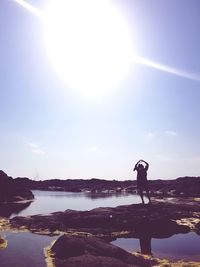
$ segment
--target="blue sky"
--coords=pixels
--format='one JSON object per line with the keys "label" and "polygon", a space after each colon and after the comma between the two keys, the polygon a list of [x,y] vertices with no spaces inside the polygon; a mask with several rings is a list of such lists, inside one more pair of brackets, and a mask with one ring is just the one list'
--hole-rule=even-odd
{"label": "blue sky", "polygon": [[[185,78],[146,66],[142,64],[132,64],[126,77],[111,93],[95,101],[87,99],[71,88],[57,75],[50,63],[45,49],[43,31],[40,20],[35,15],[18,5],[14,1],[2,0],[0,4],[0,38],[1,42],[0,51],[0,95],[1,99],[0,112],[0,145],[1,149],[0,162],[1,169],[13,177],[22,176],[33,178],[38,175],[41,179],[58,178],[90,178],[94,177],[108,179],[135,179],[135,175],[132,171],[135,162],[140,159],[144,159],[150,163],[149,178],[154,179],[160,178],[167,179],[188,175],[193,176],[199,176],[200,154],[199,134],[200,130],[199,115],[200,81]],[[127,21],[134,43],[135,53],[139,56],[184,72],[200,77],[200,35],[199,31],[200,23],[199,11],[200,5],[199,0],[115,0],[115,4]],[[27,1],[42,9],[48,1]]]}

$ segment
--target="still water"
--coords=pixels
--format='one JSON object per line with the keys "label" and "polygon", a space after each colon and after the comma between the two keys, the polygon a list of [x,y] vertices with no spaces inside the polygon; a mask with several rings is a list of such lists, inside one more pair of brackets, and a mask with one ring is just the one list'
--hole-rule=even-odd
{"label": "still water", "polygon": [[64,211],[67,209],[79,210],[81,211],[86,210],[90,210],[94,208],[101,207],[113,207],[121,205],[135,204],[141,202],[140,197],[136,195],[124,193],[113,194],[109,193],[92,193],[94,194],[84,192],[78,193],[65,192],[47,191],[41,191],[36,190],[32,191],[35,196],[35,200],[25,209],[19,212],[11,214],[11,217],[17,216],[25,216],[37,214],[46,214],[57,211]]}
{"label": "still water", "polygon": [[[8,240],[8,245],[6,249],[0,249],[0,267],[46,267],[44,251],[44,247],[46,247],[50,245],[52,241],[56,240],[58,237],[56,236],[52,237],[39,235],[37,234],[23,232],[19,233],[7,232],[0,232],[1,236]],[[151,251],[154,256],[162,258],[166,258],[174,260],[184,259],[190,261],[200,261],[200,236],[194,233],[190,233],[186,234],[181,234],[175,235],[169,238],[161,239],[156,239],[152,238],[151,243]],[[112,243],[130,252],[135,252],[133,251],[141,252],[140,243],[138,239],[130,238],[119,238]]]}
{"label": "still water", "polygon": [[4,232],[0,232],[0,235],[5,238],[8,242],[8,246],[4,249],[0,249],[0,266],[3,267],[46,267],[44,251],[44,247],[49,246],[53,240],[57,239],[57,237],[52,237],[33,234],[24,232],[22,233]]}
{"label": "still water", "polygon": [[[169,259],[174,260],[182,259],[190,261],[200,261],[200,236],[193,232],[185,234],[177,234],[172,236],[172,237],[161,239],[154,238],[148,239],[149,244],[145,244],[145,248],[149,248],[149,253],[144,254],[151,254],[156,257],[165,258]],[[133,238],[119,238],[111,243],[120,247],[129,252],[138,251],[136,252],[141,252],[143,249],[141,240]]]}

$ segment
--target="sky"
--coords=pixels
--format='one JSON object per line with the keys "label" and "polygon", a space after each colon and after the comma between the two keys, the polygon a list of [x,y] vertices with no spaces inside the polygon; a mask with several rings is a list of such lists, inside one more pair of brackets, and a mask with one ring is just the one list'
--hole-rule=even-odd
{"label": "sky", "polygon": [[[58,74],[50,62],[44,38],[44,29],[40,18],[13,0],[0,0],[0,7],[0,123],[0,168],[12,177],[28,177],[34,179],[48,179],[87,178],[114,179],[123,180],[137,178],[132,168],[139,159],[145,159],[150,164],[148,179],[169,179],[185,176],[200,176],[200,145],[199,141],[200,131],[199,115],[200,111],[200,55],[199,51],[200,43],[200,18],[199,14],[200,4],[199,0],[118,0],[112,1],[127,24],[133,41],[133,49],[136,56],[155,63],[148,64],[145,60],[131,64],[124,78],[117,83],[112,91],[89,98],[67,84]],[[44,10],[48,5],[48,0],[26,1],[40,10]],[[168,71],[160,66],[155,67],[157,63],[168,67]],[[97,80],[94,87],[99,85]]]}

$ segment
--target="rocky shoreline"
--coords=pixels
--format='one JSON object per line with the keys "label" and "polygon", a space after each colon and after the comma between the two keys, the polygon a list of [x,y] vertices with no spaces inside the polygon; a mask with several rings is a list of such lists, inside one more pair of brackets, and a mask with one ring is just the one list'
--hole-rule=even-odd
{"label": "rocky shoreline", "polygon": [[[200,266],[199,262],[187,262],[181,261],[173,263],[167,260],[156,259],[151,254],[151,237],[163,238],[168,237],[178,233],[187,233],[191,231],[199,233],[200,223],[200,207],[198,199],[186,199],[182,202],[174,199],[172,204],[172,198],[167,201],[158,201],[154,200],[152,205],[145,205],[137,204],[120,206],[113,208],[98,208],[88,211],[79,211],[67,210],[64,212],[57,212],[47,215],[37,215],[26,217],[16,217],[10,220],[11,226],[16,229],[27,229],[32,232],[49,234],[64,233],[64,236],[59,237],[55,244],[48,248],[46,252],[47,257],[48,267],[74,267],[78,266],[93,267],[119,267],[154,266],[188,266],[194,267]],[[140,239],[141,249],[142,254],[138,253],[129,253],[109,243],[119,237],[134,237]]]}
{"label": "rocky shoreline", "polygon": [[34,195],[32,194],[31,190],[22,185],[19,185],[16,180],[9,176],[4,172],[1,169],[0,172],[0,204],[18,202],[22,201],[33,200],[34,199]]}
{"label": "rocky shoreline", "polygon": [[17,228],[23,227],[31,231],[48,231],[52,233],[56,231],[67,232],[76,232],[78,231],[92,234],[94,236],[106,236],[110,237],[125,234],[134,237],[138,237],[143,233],[150,235],[153,237],[166,237],[178,233],[185,233],[191,231],[199,232],[200,212],[200,205],[195,205],[183,203],[182,204],[178,203],[159,202],[154,200],[152,205],[146,204],[147,205],[136,204],[120,206],[113,208],[98,208],[88,211],[81,211],[67,210],[63,212],[56,212],[45,215],[36,215],[25,217],[15,217],[10,220],[12,227]]}
{"label": "rocky shoreline", "polygon": [[61,235],[56,242],[49,247],[45,249],[47,267],[76,267],[80,266],[89,267],[154,267],[200,267],[200,262],[188,262],[180,261],[173,262],[166,259],[159,259],[154,257],[150,255],[145,255],[137,252],[133,253],[129,253],[122,249],[109,243],[103,239],[92,237],[85,236]]}
{"label": "rocky shoreline", "polygon": [[[167,260],[154,258],[148,248],[151,246],[150,241],[152,237],[162,238],[169,237],[178,233],[186,233],[193,231],[200,234],[200,199],[196,198],[189,198],[181,199],[169,198],[167,199],[153,199],[153,205],[148,205],[136,204],[119,206],[114,208],[98,208],[88,211],[81,211],[67,210],[63,212],[56,212],[46,215],[42,214],[24,217],[17,216],[9,220],[1,219],[2,223],[1,229],[5,228],[17,231],[30,231],[36,233],[52,235],[60,234],[61,235],[54,244],[46,249],[47,265],[57,267],[76,267],[80,266],[89,267],[116,267],[159,266],[170,266],[179,267],[177,266],[195,267],[200,266],[199,262],[186,262],[182,261],[176,262],[171,262]],[[119,237],[132,237],[140,239],[141,249],[141,253],[129,253],[118,247],[109,243]]]}
{"label": "rocky shoreline", "polygon": [[[192,231],[200,235],[200,177],[186,177],[173,180],[163,181],[162,180],[150,181],[150,186],[152,193],[152,205],[137,204],[118,206],[114,208],[108,207],[101,207],[86,211],[67,210],[63,212],[59,211],[49,214],[41,214],[25,217],[17,216],[13,218],[7,219],[11,214],[16,213],[25,208],[30,204],[34,197],[30,189],[67,191],[74,192],[88,192],[88,197],[94,198],[109,194],[135,192],[136,188],[135,181],[109,181],[96,179],[86,180],[59,180],[33,181],[27,178],[21,178],[13,179],[0,170],[0,217],[0,231],[29,231],[35,233],[51,235],[59,235],[58,239],[52,245],[45,249],[47,266],[50,267],[124,267],[152,266],[195,267],[200,266],[200,262],[186,262],[182,261],[174,262],[164,259],[156,259],[151,254],[151,238],[166,238],[179,233],[188,233]],[[110,243],[111,241],[121,237],[130,237],[140,239],[141,253],[130,253]],[[0,237],[0,248],[6,248],[8,242]]]}

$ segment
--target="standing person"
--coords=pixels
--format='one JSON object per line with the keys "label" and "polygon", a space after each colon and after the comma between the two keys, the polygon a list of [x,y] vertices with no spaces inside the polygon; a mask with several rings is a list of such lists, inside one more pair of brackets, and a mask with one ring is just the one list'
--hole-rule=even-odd
{"label": "standing person", "polygon": [[[149,188],[147,178],[147,171],[149,167],[149,165],[146,161],[142,160],[139,160],[135,165],[133,171],[137,171],[137,186],[139,193],[140,196],[142,200],[143,205],[144,203],[143,192],[145,189],[148,198],[149,200],[149,205],[151,202],[149,191]],[[145,166],[142,164],[140,163],[144,163],[145,165]]]}

